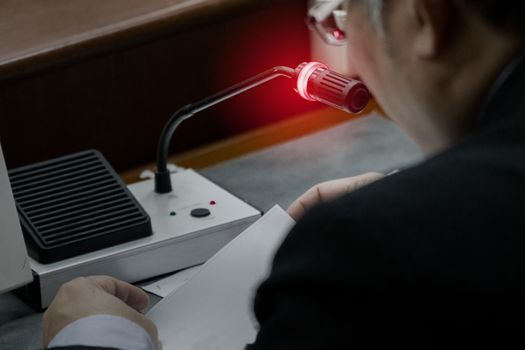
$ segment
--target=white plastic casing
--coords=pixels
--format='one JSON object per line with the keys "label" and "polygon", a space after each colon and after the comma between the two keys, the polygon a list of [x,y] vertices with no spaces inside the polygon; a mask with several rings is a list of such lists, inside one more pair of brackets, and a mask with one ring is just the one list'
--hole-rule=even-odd
{"label": "white plastic casing", "polygon": [[[152,179],[128,186],[130,190],[151,217],[153,232],[152,236],[51,264],[41,264],[31,259],[31,267],[37,276],[40,299],[38,303],[42,307],[48,307],[60,285],[76,277],[90,275],[108,275],[130,282],[136,282],[199,264],[205,261],[260,217],[261,212],[192,170],[184,170],[172,175],[173,192],[166,194],[158,194],[153,191],[154,186]],[[210,215],[203,218],[191,217],[191,211],[197,208],[204,208],[210,210]]]}

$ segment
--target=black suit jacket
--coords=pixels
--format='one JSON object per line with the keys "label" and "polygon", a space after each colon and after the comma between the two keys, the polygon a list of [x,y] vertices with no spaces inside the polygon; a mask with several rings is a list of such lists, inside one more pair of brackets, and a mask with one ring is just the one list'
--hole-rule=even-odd
{"label": "black suit jacket", "polygon": [[259,287],[254,309],[261,328],[256,341],[249,350],[310,349],[330,349],[397,346],[427,348],[462,345],[502,345],[511,341],[525,339],[525,66],[521,62],[489,98],[490,103],[483,108],[476,130],[460,143],[423,163],[312,210],[295,226],[276,255],[270,277]]}
{"label": "black suit jacket", "polygon": [[259,288],[255,305],[256,314],[261,326],[256,342],[248,349],[329,349],[394,346],[426,348],[450,347],[459,344],[469,346],[502,345],[525,339],[525,64],[515,62],[500,79],[481,115],[476,130],[457,145],[415,167],[394,175],[311,211],[293,229],[278,252],[270,278]]}

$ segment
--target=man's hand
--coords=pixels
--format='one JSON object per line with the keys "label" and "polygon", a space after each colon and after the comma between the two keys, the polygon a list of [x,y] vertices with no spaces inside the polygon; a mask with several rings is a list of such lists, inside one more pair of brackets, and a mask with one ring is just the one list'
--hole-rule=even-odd
{"label": "man's hand", "polygon": [[384,177],[384,175],[379,173],[371,172],[362,175],[325,182],[312,187],[294,202],[290,206],[287,211],[290,216],[296,220],[303,216],[305,212],[315,205],[322,202],[333,200],[345,194],[353,191],[359,188],[369,184]]}
{"label": "man's hand", "polygon": [[159,348],[157,329],[153,322],[139,312],[147,307],[149,299],[146,293],[139,288],[119,280],[105,276],[95,276],[78,278],[63,285],[59,290],[55,298],[43,316],[43,344],[46,349],[51,340],[67,325],[79,319],[89,316],[100,314],[119,316],[131,320],[146,330],[154,344]]}

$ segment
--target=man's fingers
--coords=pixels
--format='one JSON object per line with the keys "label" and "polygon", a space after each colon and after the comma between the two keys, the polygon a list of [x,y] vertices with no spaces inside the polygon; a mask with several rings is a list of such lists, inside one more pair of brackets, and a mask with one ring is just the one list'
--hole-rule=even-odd
{"label": "man's fingers", "polygon": [[305,214],[305,212],[316,204],[327,200],[324,191],[324,187],[326,183],[322,183],[311,188],[295,201],[291,204],[287,211],[290,216],[295,220],[297,220]]}
{"label": "man's fingers", "polygon": [[353,177],[334,180],[319,184],[311,188],[295,201],[290,206],[287,211],[290,216],[296,220],[303,216],[306,211],[315,205],[322,202],[333,200],[345,194],[353,191],[359,188],[369,184],[385,176],[379,173],[370,172],[365,174]]}
{"label": "man's fingers", "polygon": [[287,210],[288,214],[295,220],[297,221],[300,217],[302,217],[308,208],[306,206],[301,199],[302,197],[292,203]]}
{"label": "man's fingers", "polygon": [[130,284],[108,276],[90,276],[92,277],[87,277],[90,281],[106,292],[118,298],[137,311],[142,311],[149,305],[149,297],[143,290]]}
{"label": "man's fingers", "polygon": [[380,173],[372,172],[368,173],[364,174],[352,178],[337,180],[335,181],[342,181],[338,185],[346,188],[346,193],[351,192],[370,184],[386,176]]}

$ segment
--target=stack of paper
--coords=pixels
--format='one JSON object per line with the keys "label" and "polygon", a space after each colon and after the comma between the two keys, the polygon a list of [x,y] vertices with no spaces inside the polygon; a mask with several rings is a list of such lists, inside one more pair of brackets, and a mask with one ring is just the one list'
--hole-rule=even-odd
{"label": "stack of paper", "polygon": [[255,340],[257,325],[252,312],[253,300],[257,287],[269,274],[274,254],[291,228],[295,223],[282,208],[275,206],[264,216],[232,241],[214,256],[185,284],[154,307],[148,315],[157,325],[164,350],[228,350],[243,349],[245,345]]}

